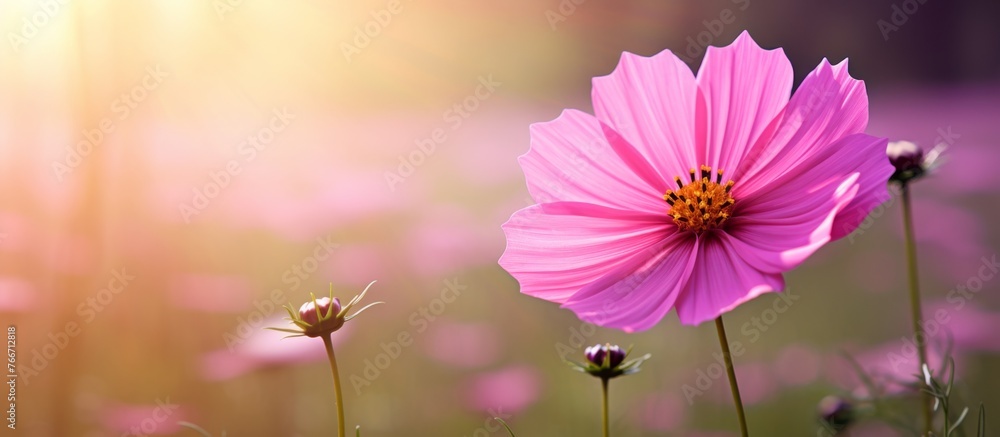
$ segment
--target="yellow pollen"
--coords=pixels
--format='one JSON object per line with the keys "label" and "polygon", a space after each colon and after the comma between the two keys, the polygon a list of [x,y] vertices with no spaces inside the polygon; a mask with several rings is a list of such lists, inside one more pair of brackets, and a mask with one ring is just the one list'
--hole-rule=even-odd
{"label": "yellow pollen", "polygon": [[668,190],[662,198],[671,206],[668,214],[672,217],[675,224],[682,230],[692,231],[697,233],[721,227],[731,217],[735,201],[730,192],[735,182],[731,180],[722,185],[723,169],[718,170],[713,181],[711,167],[704,165],[700,167],[700,173],[693,168],[689,172],[690,182],[684,184],[679,176],[673,178],[679,188],[675,190]]}

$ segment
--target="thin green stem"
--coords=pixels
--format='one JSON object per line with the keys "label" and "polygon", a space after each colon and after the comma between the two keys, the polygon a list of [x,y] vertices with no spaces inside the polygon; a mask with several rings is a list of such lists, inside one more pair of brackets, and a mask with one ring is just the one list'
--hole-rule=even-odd
{"label": "thin green stem", "polygon": [[[922,312],[918,278],[917,257],[912,216],[912,211],[908,184],[902,182],[901,189],[906,253],[909,282],[909,290],[914,338],[919,354],[919,365],[916,373],[921,376],[923,365],[927,363],[927,353],[924,333],[922,331]],[[923,393],[921,397],[922,410],[924,422],[924,434],[929,435],[932,429],[933,419],[931,405],[932,400],[929,394]]]}
{"label": "thin green stem", "polygon": [[719,341],[723,354],[729,381],[733,399],[736,409],[742,437],[748,437],[748,430],[743,406],[734,367],[728,340],[726,334],[721,314],[715,320]]}
{"label": "thin green stem", "polygon": [[338,420],[338,437],[346,437],[345,426],[345,420],[343,406],[343,400],[340,380],[337,363],[332,344],[331,338],[329,333],[322,336],[331,366],[334,380],[334,386],[336,401],[336,405]]}
{"label": "thin green stem", "polygon": [[602,405],[603,431],[603,437],[610,437],[609,426],[609,411],[608,392],[608,388],[609,378],[601,378],[602,384],[603,401]]}

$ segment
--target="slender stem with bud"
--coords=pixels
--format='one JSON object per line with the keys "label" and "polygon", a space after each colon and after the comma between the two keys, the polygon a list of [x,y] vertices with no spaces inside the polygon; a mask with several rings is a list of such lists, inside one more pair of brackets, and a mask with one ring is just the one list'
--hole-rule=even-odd
{"label": "slender stem with bud", "polygon": [[609,378],[601,378],[602,384],[602,389],[603,397],[602,408],[603,430],[603,437],[610,437],[609,426],[609,411],[608,392],[608,388]]}
{"label": "slender stem with bud", "polygon": [[322,336],[331,366],[334,380],[334,388],[335,392],[338,421],[338,437],[346,437],[345,428],[345,420],[343,406],[343,401],[340,378],[336,359],[332,345],[332,341],[329,333]]}
{"label": "slender stem with bud", "polygon": [[748,437],[748,430],[743,406],[734,367],[730,349],[723,322],[721,315],[715,319],[718,336],[724,359],[734,403],[736,409],[742,437]]}
{"label": "slender stem with bud", "polygon": [[[906,253],[909,284],[910,299],[914,338],[919,354],[919,360],[918,375],[922,370],[923,366],[928,362],[925,338],[922,328],[922,312],[918,278],[916,246],[914,235],[911,204],[908,184],[904,181],[901,185],[901,193],[905,238]],[[929,435],[933,422],[933,417],[931,407],[932,398],[928,393],[922,393],[921,398],[922,410],[924,422],[924,433]]]}

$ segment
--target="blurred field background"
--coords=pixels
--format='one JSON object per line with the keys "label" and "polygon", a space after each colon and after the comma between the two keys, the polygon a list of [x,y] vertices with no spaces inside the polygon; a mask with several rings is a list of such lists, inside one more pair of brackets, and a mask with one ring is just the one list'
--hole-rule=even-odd
{"label": "blurred field background", "polygon": [[[528,149],[528,124],[555,118],[564,107],[590,111],[590,78],[611,73],[623,50],[648,55],[670,48],[697,68],[706,45],[727,45],[745,28],[764,48],[783,47],[794,65],[797,84],[822,58],[849,59],[852,75],[866,81],[871,101],[870,133],[929,146],[947,142],[949,161],[937,175],[914,186],[922,282],[928,314],[940,308],[950,317],[935,341],[955,345],[961,401],[1000,412],[1000,297],[980,266],[997,256],[1000,146],[1000,3],[985,1],[627,1],[469,1],[7,0],[0,2],[0,277],[0,322],[17,327],[17,430],[3,435],[57,436],[196,435],[175,422],[191,421],[219,436],[331,436],[335,425],[331,377],[318,339],[280,339],[260,328],[283,325],[279,304],[329,290],[346,300],[377,279],[367,300],[386,300],[336,334],[349,429],[361,424],[365,437],[410,435],[465,436],[505,435],[488,418],[504,416],[521,437],[599,435],[600,383],[561,364],[560,352],[582,360],[582,343],[617,342],[654,355],[641,373],[612,382],[612,428],[617,436],[731,436],[737,428],[724,375],[690,404],[684,390],[712,367],[719,347],[711,326],[681,327],[673,315],[648,332],[631,335],[584,326],[570,312],[518,293],[517,283],[495,264],[505,246],[500,224],[530,202],[516,158]],[[731,339],[747,345],[737,364],[753,435],[816,435],[815,405],[823,396],[856,390],[843,350],[876,367],[904,349],[909,325],[899,203],[892,200],[850,237],[828,246],[786,278],[793,303],[780,314],[770,294],[726,314]],[[982,290],[957,304],[945,300],[951,290],[978,283]],[[864,425],[854,435],[895,435],[876,425]]]}

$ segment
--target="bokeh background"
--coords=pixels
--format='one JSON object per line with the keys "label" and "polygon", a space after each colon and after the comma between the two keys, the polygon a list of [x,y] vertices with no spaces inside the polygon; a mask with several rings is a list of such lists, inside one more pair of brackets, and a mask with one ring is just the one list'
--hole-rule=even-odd
{"label": "bokeh background", "polygon": [[[217,436],[330,436],[335,426],[331,380],[319,340],[283,339],[261,328],[281,325],[279,304],[304,301],[311,291],[349,298],[377,279],[367,299],[386,301],[336,334],[349,426],[361,425],[367,437],[410,435],[465,436],[504,435],[489,417],[504,416],[520,436],[598,435],[599,383],[564,366],[560,355],[579,360],[583,343],[617,342],[654,355],[640,374],[612,382],[612,425],[615,435],[730,436],[736,428],[725,378],[712,370],[718,348],[713,326],[681,327],[673,314],[649,332],[630,334],[588,327],[557,305],[526,297],[496,262],[505,247],[500,224],[530,201],[515,157],[528,150],[528,124],[553,119],[566,107],[590,111],[590,78],[612,72],[622,51],[651,55],[669,48],[697,68],[706,45],[726,45],[746,28],[763,47],[784,47],[799,81],[825,56],[836,62],[849,56],[852,75],[866,81],[871,100],[870,133],[924,145],[948,144],[948,164],[913,188],[925,305],[950,315],[935,343],[954,345],[962,404],[1000,409],[1000,296],[981,268],[997,257],[1000,145],[1000,3],[989,1],[678,1],[522,0],[502,2],[370,0],[348,2],[236,0],[3,0],[0,8],[0,321],[17,329],[17,430],[3,433],[37,436],[197,435],[175,422],[194,422]],[[892,354],[905,354],[908,322],[899,201],[889,201],[856,234],[828,246],[787,277],[793,304],[781,313],[773,311],[776,295],[765,295],[726,315],[731,338],[747,345],[737,364],[752,431],[757,435],[816,435],[815,405],[824,395],[858,393],[858,383],[842,354],[848,353],[874,372],[892,375]],[[945,300],[958,285],[982,289],[960,307]],[[896,435],[878,424],[862,424],[855,435]],[[692,396],[683,389],[707,384],[704,393]],[[915,365],[899,365],[903,378]]]}

